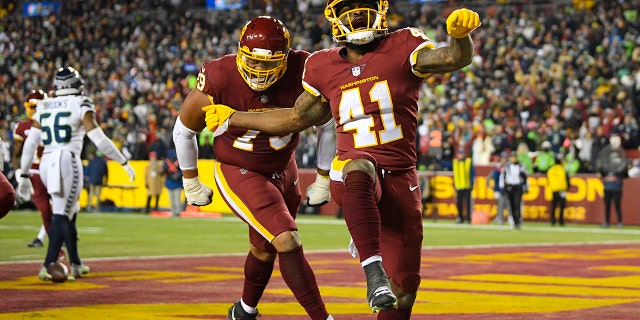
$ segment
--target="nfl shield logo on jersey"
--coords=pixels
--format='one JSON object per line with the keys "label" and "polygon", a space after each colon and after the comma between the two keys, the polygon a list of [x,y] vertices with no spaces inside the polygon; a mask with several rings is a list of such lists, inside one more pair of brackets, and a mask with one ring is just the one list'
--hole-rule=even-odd
{"label": "nfl shield logo on jersey", "polygon": [[355,66],[351,68],[352,74],[354,76],[359,76],[361,72],[361,66]]}

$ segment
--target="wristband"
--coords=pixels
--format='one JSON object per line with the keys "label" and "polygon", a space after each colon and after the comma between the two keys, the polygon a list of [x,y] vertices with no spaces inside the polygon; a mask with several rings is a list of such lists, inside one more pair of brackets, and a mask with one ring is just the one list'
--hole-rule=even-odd
{"label": "wristband", "polygon": [[23,173],[19,175],[21,176],[20,177],[24,178],[28,178],[31,176],[27,173]]}

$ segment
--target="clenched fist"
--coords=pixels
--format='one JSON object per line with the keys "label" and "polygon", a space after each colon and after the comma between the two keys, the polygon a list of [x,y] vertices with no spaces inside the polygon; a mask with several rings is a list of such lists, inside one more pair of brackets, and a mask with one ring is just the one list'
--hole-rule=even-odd
{"label": "clenched fist", "polygon": [[214,137],[218,136],[222,134],[228,130],[228,121],[231,116],[236,110],[233,109],[225,105],[219,104],[214,104],[203,107],[202,110],[206,113],[205,120],[207,128],[214,133]]}
{"label": "clenched fist", "polygon": [[188,204],[198,206],[204,206],[209,204],[212,202],[213,192],[211,188],[206,185],[201,183],[197,177],[191,178],[183,178],[183,186],[185,193],[186,199]]}
{"label": "clenched fist", "polygon": [[330,189],[330,180],[328,176],[324,176],[317,174],[315,182],[308,187],[306,191],[307,201],[307,205],[311,207],[318,207],[323,205],[329,202],[331,198]]}
{"label": "clenched fist", "polygon": [[449,16],[446,21],[447,31],[453,38],[462,38],[467,36],[472,31],[481,25],[479,15],[475,12],[465,8],[454,10]]}

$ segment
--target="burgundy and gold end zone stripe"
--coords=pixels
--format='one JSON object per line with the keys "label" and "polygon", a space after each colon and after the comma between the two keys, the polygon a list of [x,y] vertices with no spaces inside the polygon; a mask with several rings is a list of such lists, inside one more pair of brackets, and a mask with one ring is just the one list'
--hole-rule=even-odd
{"label": "burgundy and gold end zone stripe", "polygon": [[[570,319],[631,319],[640,309],[640,244],[599,245],[449,249],[429,249],[424,251],[422,272],[424,276],[412,319],[459,319],[467,315],[487,316],[493,319],[536,319],[555,316]],[[87,261],[94,271],[87,278],[61,284],[46,283],[38,280],[33,268],[16,264],[0,265],[0,319],[20,319],[32,317],[78,319],[82,315],[95,319],[224,319],[229,306],[240,296],[243,276],[241,256],[216,257],[107,261]],[[356,260],[342,253],[308,253],[308,257],[316,273],[322,294],[329,310],[336,319],[375,319],[366,305],[363,273]],[[265,319],[306,319],[305,314],[281,279],[277,266],[259,308]]]}

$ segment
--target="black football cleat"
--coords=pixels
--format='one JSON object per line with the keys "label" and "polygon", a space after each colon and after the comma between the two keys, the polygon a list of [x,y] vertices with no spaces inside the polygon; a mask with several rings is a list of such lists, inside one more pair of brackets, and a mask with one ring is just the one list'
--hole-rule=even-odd
{"label": "black football cleat", "polygon": [[240,301],[236,301],[230,308],[228,312],[228,320],[255,320],[260,314],[259,315],[257,308],[255,314],[251,314],[247,312],[243,309]]}
{"label": "black football cleat", "polygon": [[382,266],[381,262],[378,261],[370,264],[364,267],[365,274],[367,279],[367,299],[370,307],[373,313],[376,313],[380,311],[389,310],[393,308],[397,308],[398,305],[396,296],[392,292],[389,280]]}
{"label": "black football cleat", "polygon": [[43,247],[43,242],[37,238],[35,238],[35,239],[27,244],[28,247]]}

